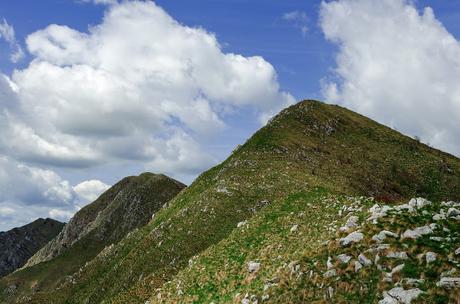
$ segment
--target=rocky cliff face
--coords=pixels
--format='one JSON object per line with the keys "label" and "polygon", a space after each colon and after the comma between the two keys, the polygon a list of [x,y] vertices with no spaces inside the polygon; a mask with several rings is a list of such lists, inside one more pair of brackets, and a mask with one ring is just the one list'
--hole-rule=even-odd
{"label": "rocky cliff face", "polygon": [[65,224],[51,219],[40,219],[24,226],[5,232],[0,232],[0,277],[12,272],[23,265],[27,260],[61,231],[64,225]]}
{"label": "rocky cliff face", "polygon": [[110,244],[116,242],[130,231],[147,223],[156,211],[183,189],[185,185],[166,176],[149,173],[145,173],[138,176],[126,177],[101,195],[96,201],[80,210],[75,215],[64,228],[61,233],[33,256],[24,267],[29,267],[51,259],[61,254],[73,246],[76,242],[81,240],[88,243],[95,242],[99,244]]}

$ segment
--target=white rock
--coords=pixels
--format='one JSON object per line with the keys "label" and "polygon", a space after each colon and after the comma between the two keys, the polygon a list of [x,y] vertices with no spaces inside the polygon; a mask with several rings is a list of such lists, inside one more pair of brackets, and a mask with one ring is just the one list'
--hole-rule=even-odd
{"label": "white rock", "polygon": [[260,268],[261,264],[257,262],[251,261],[248,264],[248,271],[251,273],[257,272]]}
{"label": "white rock", "polygon": [[430,240],[437,241],[438,242],[442,242],[443,240],[443,238],[441,237],[432,236],[431,238],[430,236]]}
{"label": "white rock", "polygon": [[443,220],[447,218],[446,217],[445,214],[439,213],[441,214],[436,214],[431,218],[435,221]]}
{"label": "white rock", "polygon": [[460,219],[460,210],[459,210],[455,208],[449,208],[447,212],[447,216],[450,218]]}
{"label": "white rock", "polygon": [[456,254],[454,255],[460,255],[460,247],[456,249],[454,253]]}
{"label": "white rock", "polygon": [[460,286],[460,277],[444,277],[440,279],[440,281],[436,284],[438,287],[442,287],[447,289],[451,289],[456,288]]}
{"label": "white rock", "polygon": [[394,252],[392,251],[387,253],[386,257],[391,258],[400,259],[404,260],[408,259],[408,256],[406,252]]}
{"label": "white rock", "polygon": [[364,254],[360,254],[358,257],[358,259],[359,263],[363,265],[364,266],[368,266],[372,265],[372,261],[365,256]]}
{"label": "white rock", "polygon": [[395,238],[399,237],[397,236],[399,235],[390,231],[384,230],[382,231],[381,231],[377,234],[372,237],[372,241],[373,240],[378,243],[380,243],[384,241],[387,236]]}
{"label": "white rock", "polygon": [[426,259],[426,263],[428,264],[433,262],[436,261],[437,257],[437,254],[433,252],[427,252],[425,257]]}
{"label": "white rock", "polygon": [[408,204],[413,207],[417,209],[420,209],[424,207],[432,204],[433,203],[423,198],[414,198],[410,200]]}
{"label": "white rock", "polygon": [[359,261],[355,261],[354,265],[355,271],[356,272],[358,272],[363,266]]}
{"label": "white rock", "polygon": [[391,275],[392,275],[396,273],[398,273],[404,268],[405,264],[401,264],[395,267],[391,270]]}
{"label": "white rock", "polygon": [[377,204],[376,204],[370,208],[369,211],[371,212],[371,216],[366,220],[371,221],[373,221],[373,223],[377,223],[377,220],[378,218],[386,216],[388,211],[392,210],[393,208],[389,206],[385,205],[382,207],[381,207]]}
{"label": "white rock", "polygon": [[292,226],[290,230],[291,233],[296,232],[298,229],[298,225],[296,224]]}
{"label": "white rock", "polygon": [[345,264],[349,262],[350,261],[352,257],[346,254],[341,254],[337,256],[337,258],[341,263],[345,263]]}
{"label": "white rock", "polygon": [[338,230],[345,232],[350,230],[351,229],[358,227],[358,222],[359,218],[356,216],[350,216],[344,226],[340,227],[340,229]]}
{"label": "white rock", "polygon": [[422,292],[421,290],[417,288],[406,290],[400,287],[396,287],[387,292],[384,292],[384,299],[380,301],[379,300],[379,304],[397,304],[401,303],[405,304],[409,304],[421,294]]}
{"label": "white rock", "polygon": [[352,243],[356,243],[361,241],[363,238],[364,237],[362,233],[358,231],[356,231],[351,233],[344,238],[340,238],[339,242],[342,247],[345,247],[351,245]]}
{"label": "white rock", "polygon": [[397,207],[396,205],[395,210],[399,211],[403,211],[406,210],[411,213],[414,213],[415,212],[415,208],[412,206],[408,204],[403,204],[398,206]]}
{"label": "white rock", "polygon": [[237,228],[239,228],[247,224],[247,221],[241,221],[243,222],[239,222],[237,225]]}
{"label": "white rock", "polygon": [[326,263],[327,269],[332,269],[334,266],[332,262],[332,258],[330,257],[328,257],[328,259]]}
{"label": "white rock", "polygon": [[331,277],[336,276],[336,271],[335,269],[331,269],[329,270],[324,273],[324,277],[328,278]]}
{"label": "white rock", "polygon": [[407,229],[402,235],[403,240],[405,238],[416,239],[424,235],[430,234],[434,232],[433,231],[429,226],[421,226],[423,227],[418,227],[413,230]]}
{"label": "white rock", "polygon": [[456,272],[456,269],[454,268],[452,268],[448,271],[442,272],[440,275],[441,278],[448,277],[452,277],[452,274],[453,276]]}

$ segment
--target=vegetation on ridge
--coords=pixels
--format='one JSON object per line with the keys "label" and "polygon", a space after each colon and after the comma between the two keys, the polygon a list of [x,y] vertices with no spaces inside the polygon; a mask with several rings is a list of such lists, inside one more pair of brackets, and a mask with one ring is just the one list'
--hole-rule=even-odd
{"label": "vegetation on ridge", "polygon": [[[204,173],[190,186],[159,211],[149,224],[129,234],[117,244],[106,248],[96,257],[66,280],[62,280],[54,291],[37,291],[23,301],[29,303],[143,303],[160,293],[167,297],[169,292],[176,289],[166,282],[181,282],[196,275],[199,279],[197,285],[180,289],[197,302],[208,302],[206,296],[223,301],[235,301],[224,296],[230,288],[242,293],[254,287],[263,287],[261,281],[242,278],[237,267],[256,257],[251,249],[264,248],[263,236],[281,246],[279,255],[290,254],[300,257],[304,249],[314,253],[320,251],[322,242],[336,232],[323,226],[329,222],[339,221],[337,209],[342,206],[330,202],[353,203],[351,196],[375,197],[377,201],[394,203],[414,197],[421,196],[437,201],[445,199],[460,200],[460,161],[455,157],[431,148],[348,110],[314,101],[305,101],[284,110],[221,164]],[[277,227],[293,227],[302,211],[306,226],[301,243],[287,236],[288,232]],[[244,236],[239,235],[237,224],[245,221],[257,223]],[[190,259],[200,261],[203,268],[193,268],[200,272],[191,275],[187,270]],[[271,259],[275,266],[289,259],[283,256],[279,260]],[[276,252],[275,247],[266,247],[265,252]],[[276,268],[260,268],[268,274]],[[217,270],[217,277],[208,274]]]}

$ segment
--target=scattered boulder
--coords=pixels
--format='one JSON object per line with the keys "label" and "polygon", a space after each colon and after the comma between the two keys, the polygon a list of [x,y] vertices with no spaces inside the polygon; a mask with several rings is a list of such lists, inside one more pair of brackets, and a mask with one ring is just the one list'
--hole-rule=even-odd
{"label": "scattered boulder", "polygon": [[423,198],[414,198],[410,200],[408,204],[412,207],[418,209],[420,209],[424,207],[432,204],[433,203]]}
{"label": "scattered boulder", "polygon": [[383,242],[386,238],[387,236],[395,238],[399,237],[397,236],[399,235],[390,231],[384,230],[382,231],[381,231],[377,234],[372,237],[372,240],[378,243],[379,243]]}
{"label": "scattered boulder", "polygon": [[384,292],[384,299],[380,301],[379,300],[379,304],[397,304],[401,303],[405,304],[409,304],[421,294],[422,292],[421,290],[417,288],[406,290],[400,287],[396,287],[387,292]]}
{"label": "scattered boulder", "polygon": [[408,256],[406,252],[395,252],[391,251],[387,253],[386,257],[388,258],[392,258],[406,260],[408,259]]}
{"label": "scattered boulder", "polygon": [[363,266],[359,261],[355,261],[354,266],[355,272],[358,272]]}
{"label": "scattered boulder", "polygon": [[424,235],[425,235],[433,233],[433,229],[428,226],[421,226],[423,227],[418,227],[413,230],[408,229],[402,234],[402,238],[404,239],[407,238],[412,239],[416,239]]}
{"label": "scattered boulder", "polygon": [[337,256],[337,259],[342,263],[346,264],[350,261],[352,257],[346,254],[341,254]]}
{"label": "scattered boulder", "polygon": [[330,278],[331,277],[336,276],[336,271],[335,269],[331,269],[329,270],[324,273],[324,277],[326,278]]}
{"label": "scattered boulder", "polygon": [[393,209],[389,206],[384,205],[386,206],[381,207],[377,204],[376,204],[369,209],[371,216],[366,220],[371,221],[374,223],[377,223],[377,219],[382,217],[387,216],[387,212]]}
{"label": "scattered boulder", "polygon": [[291,233],[296,232],[298,229],[298,225],[296,224],[292,226],[290,230]]}
{"label": "scattered boulder", "polygon": [[346,247],[354,243],[357,243],[363,240],[364,235],[360,232],[356,231],[351,233],[345,237],[340,239],[339,242],[342,247]]}
{"label": "scattered boulder", "polygon": [[360,254],[358,257],[358,259],[359,263],[363,265],[364,266],[368,266],[372,265],[372,261],[365,256],[364,254]]}
{"label": "scattered boulder", "polygon": [[261,264],[257,262],[251,261],[248,264],[248,272],[251,273],[257,272],[260,268]]}
{"label": "scattered boulder", "polygon": [[460,210],[459,210],[455,208],[449,208],[447,212],[447,217],[452,218],[459,220],[460,220]]}
{"label": "scattered boulder", "polygon": [[242,221],[238,223],[237,224],[237,228],[239,228],[247,224],[247,221]]}
{"label": "scattered boulder", "polygon": [[436,284],[438,287],[442,287],[448,289],[452,289],[456,288],[460,286],[460,277],[444,277],[440,279],[440,281]]}
{"label": "scattered boulder", "polygon": [[428,264],[433,262],[436,261],[437,257],[437,254],[433,252],[427,252],[425,257],[426,259],[426,263]]}
{"label": "scattered boulder", "polygon": [[350,230],[351,229],[358,227],[358,222],[359,218],[356,216],[350,216],[344,226],[340,227],[339,230],[343,232],[346,232]]}

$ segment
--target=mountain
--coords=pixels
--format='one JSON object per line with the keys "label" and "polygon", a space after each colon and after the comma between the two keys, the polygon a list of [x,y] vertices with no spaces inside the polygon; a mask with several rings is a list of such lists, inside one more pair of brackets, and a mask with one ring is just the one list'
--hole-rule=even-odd
{"label": "mountain", "polygon": [[[0,280],[0,286],[5,302],[34,303],[193,303],[293,303],[362,301],[373,303],[402,291],[389,288],[399,276],[385,277],[394,265],[390,256],[403,257],[403,249],[407,256],[404,273],[413,273],[405,278],[427,280],[425,271],[413,271],[419,266],[417,256],[441,250],[441,245],[429,239],[430,235],[402,242],[399,237],[407,230],[415,230],[431,223],[433,216],[445,213],[441,231],[431,228],[436,238],[450,238],[450,243],[440,252],[429,277],[435,285],[418,286],[434,299],[446,300],[449,293],[436,283],[454,257],[452,251],[459,241],[454,218],[447,217],[448,209],[457,206],[443,207],[441,201],[460,201],[460,160],[341,107],[310,100],[301,102],[281,112],[222,163],[202,174],[188,187],[157,212],[154,218],[144,226],[132,232],[112,246],[108,246],[86,264],[51,288],[39,279],[35,290],[28,284],[30,276],[27,268]],[[372,238],[386,229],[398,235],[387,247],[378,261]],[[373,261],[373,266],[367,265],[362,271],[349,273],[345,270],[351,267],[361,253]],[[412,197],[425,197],[433,202],[421,208],[413,207]],[[352,256],[348,263],[339,264],[342,254]],[[378,212],[387,214],[374,220],[366,221]],[[12,292],[8,286],[21,286]],[[409,289],[405,284],[395,288]]]}
{"label": "mountain", "polygon": [[130,232],[146,224],[160,208],[183,189],[185,185],[164,175],[158,175],[150,173],[144,173],[138,176],[126,177],[102,194],[97,200],[81,209],[65,226],[59,234],[33,256],[29,260],[22,270],[4,278],[9,291],[19,291],[26,288],[35,292],[45,288],[54,289],[59,280],[65,279],[93,258],[106,247],[117,242]]}
{"label": "mountain", "polygon": [[26,263],[28,259],[60,232],[65,224],[49,218],[45,219],[40,218],[24,226],[10,230],[6,232],[0,232],[0,277],[12,272]]}

